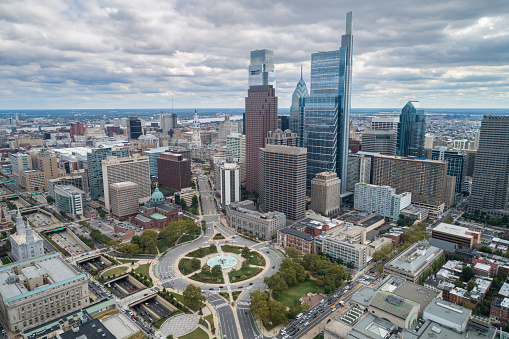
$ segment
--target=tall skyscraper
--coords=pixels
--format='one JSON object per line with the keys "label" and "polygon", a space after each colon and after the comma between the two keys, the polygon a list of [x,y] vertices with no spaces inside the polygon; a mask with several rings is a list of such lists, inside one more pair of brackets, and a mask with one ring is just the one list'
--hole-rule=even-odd
{"label": "tall skyscraper", "polygon": [[381,130],[367,129],[362,136],[362,150],[368,152],[375,152],[380,153],[384,155],[389,155],[393,156],[396,155],[397,137],[397,130]]}
{"label": "tall skyscraper", "polygon": [[397,155],[405,157],[409,156],[424,157],[425,131],[426,124],[424,110],[420,102],[418,101],[409,101],[403,108],[400,117],[400,122],[398,130],[398,140]]}
{"label": "tall skyscraper", "polygon": [[287,219],[294,220],[299,220],[305,218],[306,208],[306,189],[305,185],[306,177],[306,149],[292,146],[274,145],[267,145],[259,150],[260,164],[260,170],[259,207],[262,212],[281,212],[285,214]]}
{"label": "tall skyscraper", "polygon": [[467,154],[463,152],[453,150],[449,150],[444,146],[436,146],[432,151],[432,155],[431,159],[434,160],[444,161],[448,163],[447,175],[455,177],[456,182],[455,189],[456,193],[462,193],[465,179],[466,170]]}
{"label": "tall skyscraper", "polygon": [[304,132],[305,110],[305,106],[306,100],[309,96],[308,90],[305,82],[302,75],[302,66],[301,69],[301,77],[293,93],[292,98],[292,103],[290,109],[290,128],[295,134],[296,132],[299,139],[298,147],[304,147]]}
{"label": "tall skyscraper", "polygon": [[398,131],[399,117],[383,116],[381,117],[373,117],[371,121],[371,129],[374,130],[391,130]]}
{"label": "tall skyscraper", "polygon": [[191,160],[186,158],[182,154],[166,153],[161,153],[157,161],[158,173],[159,177],[158,179],[159,185],[179,191],[191,185]]}
{"label": "tall skyscraper", "polygon": [[275,77],[273,59],[273,51],[269,50],[256,50],[251,52],[251,64],[249,68],[249,84],[248,95],[245,99],[245,116],[244,123],[246,134],[246,190],[257,193],[258,189],[259,165],[259,149],[265,146],[265,139],[268,132],[276,129],[278,121],[277,110],[278,99],[275,94],[275,89],[272,84],[275,82]]}
{"label": "tall skyscraper", "polygon": [[221,199],[221,203],[223,206],[227,206],[234,202],[240,202],[241,198],[240,166],[235,163],[225,163],[220,166],[220,181]]}
{"label": "tall skyscraper", "polygon": [[97,200],[104,195],[103,179],[102,164],[102,160],[106,160],[110,156],[115,156],[119,158],[123,158],[128,157],[128,148],[117,148],[111,147],[109,148],[98,148],[92,149],[92,152],[87,154],[88,174],[89,183],[91,200]]}
{"label": "tall skyscraper", "polygon": [[277,129],[274,131],[269,131],[265,140],[266,145],[269,144],[275,145],[298,146],[298,138],[297,134],[292,132],[291,130],[287,130],[283,131],[281,129]]}
{"label": "tall skyscraper", "polygon": [[308,152],[307,186],[310,187],[311,181],[317,173],[326,171],[331,172],[336,172],[341,180],[341,194],[345,194],[347,185],[347,167],[350,119],[350,104],[353,38],[352,33],[352,12],[347,12],[346,23],[346,34],[342,36],[341,46],[339,50],[314,53],[311,57],[311,92],[309,97],[306,101],[305,142]]}
{"label": "tall skyscraper", "polygon": [[130,117],[128,121],[127,131],[129,140],[134,139],[138,139],[143,133],[141,120],[136,117]]}
{"label": "tall skyscraper", "polygon": [[310,208],[317,213],[323,213],[328,216],[338,214],[340,211],[341,202],[340,195],[341,180],[337,177],[337,173],[323,172],[322,173],[318,173],[311,183],[311,203]]}
{"label": "tall skyscraper", "polygon": [[481,125],[478,148],[475,163],[471,194],[468,207],[470,211],[476,211],[485,212],[491,216],[498,216],[509,215],[509,116],[485,116],[482,121]]}

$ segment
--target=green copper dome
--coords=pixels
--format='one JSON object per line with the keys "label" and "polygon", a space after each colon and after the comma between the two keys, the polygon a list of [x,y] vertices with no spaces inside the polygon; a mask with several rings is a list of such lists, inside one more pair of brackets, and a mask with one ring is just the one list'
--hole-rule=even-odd
{"label": "green copper dome", "polygon": [[162,203],[165,201],[164,196],[159,190],[157,186],[152,194],[150,201],[156,203]]}

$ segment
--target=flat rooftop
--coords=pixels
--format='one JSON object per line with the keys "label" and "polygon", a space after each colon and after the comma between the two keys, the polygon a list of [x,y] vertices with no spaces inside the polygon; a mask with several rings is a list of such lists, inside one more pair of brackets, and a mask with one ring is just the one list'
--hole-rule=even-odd
{"label": "flat rooftop", "polygon": [[426,320],[428,315],[432,315],[441,318],[460,326],[466,322],[470,317],[472,311],[467,308],[443,300],[437,299],[429,303],[429,305],[425,308],[423,316]]}
{"label": "flat rooftop", "polygon": [[465,227],[450,224],[446,223],[441,223],[431,231],[435,231],[450,234],[456,236],[467,238],[473,238],[473,235],[468,234],[465,232],[476,232],[481,233],[478,231],[472,231]]}
{"label": "flat rooftop", "polygon": [[386,266],[390,266],[410,272],[414,272],[423,264],[432,259],[430,258],[442,250],[434,246],[424,245],[420,243],[416,243],[410,247],[398,256],[388,263],[387,262]]}

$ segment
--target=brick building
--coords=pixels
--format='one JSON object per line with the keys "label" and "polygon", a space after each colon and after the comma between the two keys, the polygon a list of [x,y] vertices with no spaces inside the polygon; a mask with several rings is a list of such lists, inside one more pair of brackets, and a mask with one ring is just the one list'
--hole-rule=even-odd
{"label": "brick building", "polygon": [[299,231],[290,227],[282,229],[277,232],[277,244],[283,248],[286,249],[290,247],[294,247],[299,250],[303,254],[310,254],[314,253],[314,237],[307,233]]}
{"label": "brick building", "polygon": [[191,162],[181,154],[166,153],[161,153],[157,160],[158,181],[159,185],[179,191],[187,187],[191,187]]}
{"label": "brick building", "polygon": [[135,231],[134,227],[129,226],[122,224],[115,224],[114,227],[114,233],[118,236],[118,240],[122,242],[126,241],[130,241],[135,235]]}
{"label": "brick building", "polygon": [[142,208],[142,212],[135,217],[130,221],[144,229],[157,229],[161,230],[166,227],[167,227],[169,222],[179,221],[183,219],[183,214],[180,206],[170,203],[165,201],[163,194],[156,188],[149,201]]}

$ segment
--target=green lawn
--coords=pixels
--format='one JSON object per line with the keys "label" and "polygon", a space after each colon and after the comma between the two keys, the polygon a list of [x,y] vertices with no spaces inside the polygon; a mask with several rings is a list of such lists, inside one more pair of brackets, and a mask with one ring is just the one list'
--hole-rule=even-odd
{"label": "green lawn", "polygon": [[211,324],[211,328],[215,328],[213,319],[213,315],[211,314],[204,317],[204,319],[209,322],[210,326]]}
{"label": "green lawn", "polygon": [[186,275],[187,275],[194,272],[198,270],[200,268],[193,268],[191,264],[192,260],[193,259],[191,259],[184,258],[180,260],[178,267],[181,272]]}
{"label": "green lawn", "polygon": [[205,331],[198,327],[197,329],[190,333],[184,336],[179,337],[179,339],[209,339],[209,337],[207,333]]}
{"label": "green lawn", "polygon": [[103,273],[102,276],[106,277],[111,276],[113,276],[124,272],[127,271],[127,267],[115,267]]}
{"label": "green lawn", "polygon": [[250,265],[261,266],[265,266],[265,260],[262,255],[256,252],[251,252],[252,257],[249,258],[248,262]]}
{"label": "green lawn", "polygon": [[179,244],[189,241],[193,240],[197,237],[193,235],[189,235],[187,234],[181,237],[181,238],[178,242]]}
{"label": "green lawn", "polygon": [[317,287],[315,281],[311,280],[308,280],[301,283],[291,287],[281,293],[281,295],[275,300],[285,303],[289,307],[294,305],[295,301],[303,297],[309,293],[323,293],[323,288]]}
{"label": "green lawn", "polygon": [[216,233],[213,238],[214,240],[218,240],[225,239],[225,236],[219,233]]}
{"label": "green lawn", "polygon": [[184,301],[184,296],[176,293],[170,292],[178,301],[195,312],[204,307],[206,305],[202,303],[199,305],[195,305],[191,307],[191,306]]}
{"label": "green lawn", "polygon": [[141,274],[148,276],[149,276],[149,274],[150,264],[145,264],[141,265],[137,268],[135,270],[136,273]]}
{"label": "green lawn", "polygon": [[186,256],[191,257],[198,258],[202,258],[208,255],[213,253],[217,253],[217,248],[216,248],[212,251],[211,252],[210,247],[203,247],[205,248],[200,248],[187,254]]}
{"label": "green lawn", "polygon": [[12,262],[11,261],[10,259],[6,257],[7,258],[2,258],[1,261],[3,265],[6,265]]}
{"label": "green lawn", "polygon": [[[170,196],[174,194],[176,191],[172,189],[160,186],[158,186],[159,191],[166,197],[166,196]],[[154,188],[153,187],[152,192],[156,189]]]}
{"label": "green lawn", "polygon": [[227,252],[239,254],[241,254],[242,250],[242,247],[227,245],[222,245],[221,247],[222,251]]}
{"label": "green lawn", "polygon": [[220,295],[225,298],[229,303],[230,300],[229,293],[227,292],[219,292],[219,296]]}
{"label": "green lawn", "polygon": [[209,274],[207,275],[203,274],[201,271],[197,273],[187,278],[189,278],[189,279],[201,282],[207,283],[218,284],[222,284],[224,283],[224,279],[222,273],[221,275],[217,277],[213,277],[213,276]]}
{"label": "green lawn", "polygon": [[237,271],[228,273],[230,282],[238,282],[246,280],[256,275],[262,271],[262,269],[257,267],[250,267],[247,269],[241,269]]}
{"label": "green lawn", "polygon": [[243,291],[234,291],[233,293],[232,291],[232,296],[234,301],[236,301],[238,297],[242,292]]}

